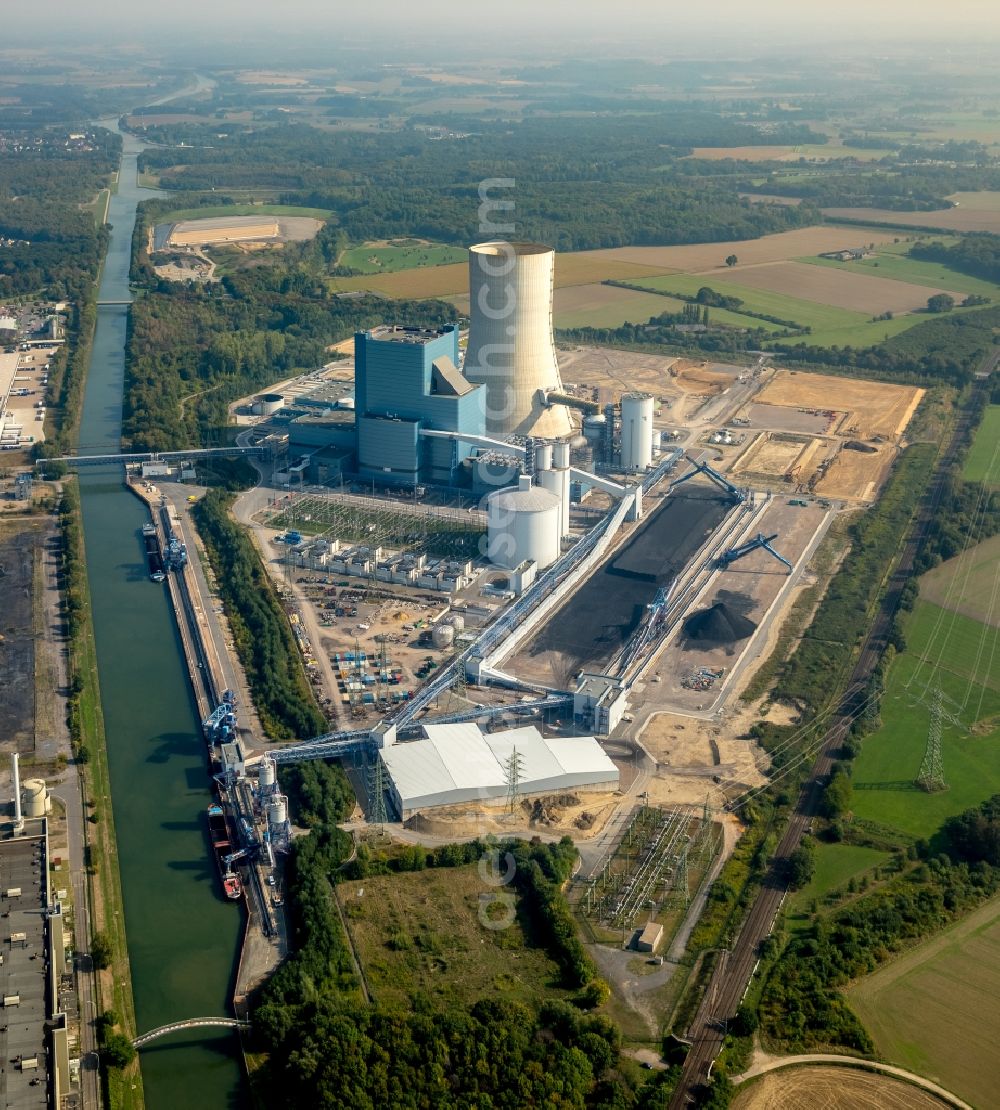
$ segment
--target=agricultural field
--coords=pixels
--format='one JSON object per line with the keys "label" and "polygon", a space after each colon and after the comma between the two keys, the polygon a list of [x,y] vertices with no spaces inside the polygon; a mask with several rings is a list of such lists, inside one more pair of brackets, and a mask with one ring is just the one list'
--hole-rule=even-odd
{"label": "agricultural field", "polygon": [[894,313],[909,313],[925,307],[931,293],[948,292],[956,296],[954,288],[930,288],[863,273],[847,273],[826,267],[816,267],[792,261],[749,267],[738,266],[713,276],[728,288],[731,281],[745,288],[749,287],[837,308],[874,315],[890,311]]}
{"label": "agricultural field", "polygon": [[790,900],[788,918],[794,929],[796,918],[800,915],[808,921],[810,915],[805,911],[813,899],[821,899],[832,891],[847,887],[850,880],[858,878],[891,859],[889,852],[851,844],[818,842],[815,851],[815,869],[813,877],[807,885],[793,894]]}
{"label": "agricultural field", "polygon": [[966,481],[981,482],[992,488],[1000,487],[1000,421],[1000,405],[992,405],[987,408],[968,454],[962,476]]}
{"label": "agricultural field", "polygon": [[375,242],[347,249],[340,256],[337,264],[368,274],[377,274],[466,262],[467,251],[461,248],[431,243],[425,240],[407,239]]}
{"label": "agricultural field", "polygon": [[565,997],[565,993],[548,986],[559,977],[558,968],[543,949],[535,947],[530,925],[519,912],[516,922],[503,929],[487,929],[480,921],[480,896],[491,893],[474,865],[374,877],[338,886],[338,896],[368,987],[380,1006],[407,1011],[420,994],[431,999],[436,1006],[463,1006],[486,996],[529,1002],[538,1000],[540,996]]}
{"label": "agricultural field", "polygon": [[[706,285],[723,294],[739,297],[747,311],[773,316],[810,329],[811,333],[799,339],[784,340],[789,343],[801,342],[813,345],[843,345],[864,346],[880,342],[913,326],[927,317],[917,315],[898,316],[886,321],[871,321],[872,312],[862,312],[738,283],[746,270],[739,266],[731,275],[725,270],[715,270],[710,273],[670,275],[645,279],[640,283],[643,287],[694,296],[700,288]],[[755,321],[761,326],[768,327],[763,321]],[[929,290],[921,303],[926,303]]]}
{"label": "agricultural field", "polygon": [[996,628],[1000,628],[1000,597],[997,592],[1000,575],[1000,535],[985,540],[924,574],[920,580],[920,597],[926,601]]}
{"label": "agricultural field", "polygon": [[900,1079],[839,1065],[813,1065],[784,1068],[764,1075],[751,1083],[740,1087],[730,1104],[733,1110],[802,1110],[807,1107],[828,1110],[944,1110],[949,1103]]}
{"label": "agricultural field", "polygon": [[910,212],[870,208],[823,208],[823,214],[828,217],[880,223],[890,223],[898,226],[936,228],[959,232],[978,231],[1000,233],[1000,194],[993,192],[956,194],[950,199],[958,201],[958,206],[948,209]]}
{"label": "agricultural field", "polygon": [[625,323],[645,324],[650,317],[666,312],[680,313],[684,306],[684,302],[654,293],[642,293],[618,287],[599,284],[587,284],[556,289],[554,299],[554,324],[556,328],[577,328],[581,327],[616,328]]}
{"label": "agricultural field", "polygon": [[856,425],[863,436],[879,435],[888,438],[901,436],[926,391],[919,388],[816,374],[780,370],[755,399],[759,403],[794,408],[828,409],[835,398],[837,411],[848,413],[836,430],[842,433]]}
{"label": "agricultural field", "polygon": [[[915,837],[931,836],[947,818],[978,804],[1000,790],[1000,674],[990,664],[1000,646],[1000,631],[922,600],[907,617],[903,628],[908,646],[891,667],[882,704],[882,727],[866,739],[854,766],[852,807],[855,815]],[[971,729],[966,733],[945,719],[942,736],[942,759],[949,790],[928,795],[914,785],[925,752],[930,716],[926,700],[928,686],[939,687],[945,696],[945,711],[954,711]]]}
{"label": "agricultural field", "polygon": [[1000,285],[981,279],[963,274],[941,263],[911,259],[904,253],[894,250],[876,250],[873,257],[854,262],[843,262],[817,257],[797,259],[801,263],[840,270],[845,273],[880,277],[917,286],[925,286],[934,291],[946,290],[963,294],[976,294],[987,297],[994,301],[1000,301]]}
{"label": "agricultural field", "polygon": [[977,1107],[995,1106],[1000,1085],[1000,1054],[995,1050],[1000,1033],[1000,1011],[995,1003],[1000,991],[1000,899],[995,898],[953,926],[897,958],[849,988],[846,998],[872,1035],[881,1057],[932,1079]]}
{"label": "agricultural field", "polygon": [[690,157],[704,160],[717,161],[727,159],[754,162],[776,161],[781,162],[797,162],[803,159],[813,162],[849,158],[859,161],[872,161],[891,155],[892,151],[885,149],[854,148],[835,143],[817,144],[718,147],[694,147]]}
{"label": "agricultural field", "polygon": [[238,204],[234,205],[200,207],[174,210],[159,218],[160,223],[172,223],[184,220],[233,217],[238,216],[256,216],[264,214],[279,216],[298,217],[309,217],[315,219],[324,220],[330,216],[330,211],[325,209],[297,206],[289,206],[277,204]]}

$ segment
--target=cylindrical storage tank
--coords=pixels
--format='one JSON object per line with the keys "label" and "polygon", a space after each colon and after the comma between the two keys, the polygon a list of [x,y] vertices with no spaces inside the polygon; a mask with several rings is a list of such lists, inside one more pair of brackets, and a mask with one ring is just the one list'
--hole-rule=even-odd
{"label": "cylindrical storage tank", "polygon": [[551,469],[553,464],[553,445],[548,443],[538,443],[535,447],[535,454],[534,463],[536,471],[542,471]]}
{"label": "cylindrical storage tank", "polygon": [[567,409],[559,404],[546,408],[542,402],[543,394],[562,390],[555,350],[552,313],[555,253],[549,246],[527,242],[507,242],[498,240],[472,246],[469,252],[470,324],[464,373],[469,382],[485,385],[486,434],[530,434],[555,438],[569,434],[572,429]]}
{"label": "cylindrical storage tank", "polygon": [[260,416],[264,414],[264,409],[263,400],[258,399],[251,403],[251,415]]}
{"label": "cylindrical storage tank", "polygon": [[633,393],[624,395],[621,402],[622,421],[621,426],[621,461],[623,470],[633,472],[645,470],[652,463],[653,417],[653,396]]}
{"label": "cylindrical storage tank", "polygon": [[454,628],[456,633],[464,631],[465,627],[465,618],[461,614],[453,613],[448,618],[448,623]]}
{"label": "cylindrical storage tank", "polygon": [[287,820],[287,799],[283,796],[276,796],[269,804],[267,810],[268,823],[272,826],[282,826]]}
{"label": "cylindrical storage tank", "polygon": [[270,393],[262,395],[259,399],[261,406],[262,415],[271,415],[281,409],[284,404],[284,398],[282,394]]}
{"label": "cylindrical storage tank", "polygon": [[31,818],[43,817],[47,810],[47,789],[44,780],[36,778],[23,780],[23,816]]}
{"label": "cylindrical storage tank", "polygon": [[569,441],[562,441],[555,444],[553,450],[553,466],[558,469],[568,468],[570,464],[570,451],[571,445]]}
{"label": "cylindrical storage tank", "polygon": [[561,536],[567,535],[569,531],[569,518],[570,494],[569,469],[554,469],[547,471],[542,471],[537,476],[537,482],[541,487],[555,495],[559,499],[560,509],[560,516],[559,527]]}
{"label": "cylindrical storage tank", "polygon": [[591,443],[600,443],[603,439],[605,432],[605,427],[607,420],[603,414],[596,414],[585,418],[583,422],[583,433],[585,438]]}
{"label": "cylindrical storage tank", "polygon": [[559,498],[552,492],[531,484],[531,478],[522,475],[518,488],[499,491],[489,496],[487,503],[488,529],[488,556],[494,564],[514,570],[526,560],[533,560],[539,570],[546,568],[558,558],[560,551],[561,508]]}
{"label": "cylindrical storage tank", "polygon": [[261,790],[268,790],[274,786],[276,781],[276,766],[274,760],[265,757],[260,763],[259,784]]}
{"label": "cylindrical storage tank", "polygon": [[455,628],[450,624],[439,622],[434,628],[432,634],[432,641],[435,647],[439,649],[447,649],[453,645],[455,637]]}

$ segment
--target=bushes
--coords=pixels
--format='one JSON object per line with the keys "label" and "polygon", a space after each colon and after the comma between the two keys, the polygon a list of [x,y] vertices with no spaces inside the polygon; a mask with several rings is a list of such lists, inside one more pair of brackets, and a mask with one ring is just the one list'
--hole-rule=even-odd
{"label": "bushes", "polygon": [[262,724],[270,737],[277,739],[313,736],[326,730],[326,720],[319,711],[305,677],[301,660],[288,623],[271,583],[249,536],[227,513],[231,498],[219,491],[211,491],[194,507],[193,514],[225,603],[235,642],[244,666]]}

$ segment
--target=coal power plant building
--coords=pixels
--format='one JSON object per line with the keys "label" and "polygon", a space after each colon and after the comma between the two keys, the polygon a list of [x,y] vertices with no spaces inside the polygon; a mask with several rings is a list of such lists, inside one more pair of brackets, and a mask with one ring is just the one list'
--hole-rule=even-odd
{"label": "coal power plant building", "polygon": [[569,435],[573,429],[567,410],[560,405],[547,406],[546,395],[562,391],[553,331],[554,250],[538,243],[494,241],[472,246],[469,253],[470,325],[465,365],[466,379],[486,387],[485,421],[487,434],[502,436],[517,434],[557,439]]}
{"label": "coal power plant building", "polygon": [[534,725],[486,734],[475,723],[424,725],[425,739],[393,744],[379,751],[390,783],[389,791],[399,816],[405,820],[418,810],[474,802],[492,806],[506,804],[511,791],[510,768],[515,761],[518,765],[517,794],[524,797],[574,790],[615,791],[619,786],[619,770],[592,737],[544,738]]}
{"label": "coal power plant building", "polygon": [[459,330],[454,324],[436,328],[385,326],[355,334],[355,394],[358,470],[362,477],[394,485],[414,486],[421,481],[452,484],[458,468],[472,449],[452,440],[419,436],[421,429],[484,434],[484,389],[466,378],[459,369]]}

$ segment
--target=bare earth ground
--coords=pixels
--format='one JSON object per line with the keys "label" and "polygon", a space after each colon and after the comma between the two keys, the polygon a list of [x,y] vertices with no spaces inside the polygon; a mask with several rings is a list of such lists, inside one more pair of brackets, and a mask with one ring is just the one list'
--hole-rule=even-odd
{"label": "bare earth ground", "polygon": [[957,208],[925,212],[906,212],[861,208],[832,208],[823,210],[824,215],[843,218],[891,223],[902,226],[942,228],[957,231],[979,231],[1000,233],[1000,209],[975,208],[962,204]]}
{"label": "bare earth ground", "polygon": [[893,279],[865,275],[791,261],[784,261],[753,266],[742,265],[718,274],[719,281],[730,281],[749,287],[771,291],[835,307],[874,314],[890,311],[894,313],[908,313],[926,306],[928,297],[940,292],[948,292],[959,301],[964,295],[953,291],[912,284]]}
{"label": "bare earth ground", "polygon": [[[608,259],[653,268],[663,267],[682,272],[700,272],[716,269],[726,271],[724,261],[728,254],[736,253],[741,267],[768,262],[776,262],[827,251],[856,248],[872,243],[892,241],[894,232],[867,228],[812,227],[785,232],[756,239],[703,244],[660,247],[623,247],[581,253],[573,257],[600,260]],[[564,257],[560,256],[557,262],[557,273]]]}
{"label": "bare earth ground", "polygon": [[995,595],[1000,567],[1000,534],[982,542],[960,555],[948,560],[922,576],[920,580],[920,594],[922,598],[976,620],[1000,627],[1000,605]]}
{"label": "bare earth ground", "polygon": [[824,441],[815,438],[795,436],[788,434],[760,436],[740,457],[732,468],[734,474],[760,475],[773,479],[780,479],[787,473],[794,471],[799,482],[807,480],[818,462]]}
{"label": "bare earth ground", "polygon": [[[863,438],[872,436],[897,437],[902,435],[925,392],[919,388],[816,374],[780,370],[758,395],[757,401],[779,406],[826,409],[835,401],[838,410],[847,410],[847,414],[835,431],[841,434],[855,434]],[[857,433],[849,430],[856,425]]]}
{"label": "bare earth ground", "polygon": [[745,1089],[738,1091],[731,1105],[734,1110],[938,1110],[950,1104],[901,1080],[839,1066],[807,1066],[784,1069],[764,1075]]}
{"label": "bare earth ground", "polygon": [[825,497],[854,499],[868,502],[874,501],[892,463],[896,456],[896,448],[891,445],[881,445],[874,454],[842,449],[824,475],[816,484],[815,492]]}

